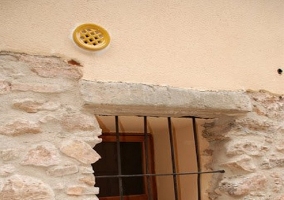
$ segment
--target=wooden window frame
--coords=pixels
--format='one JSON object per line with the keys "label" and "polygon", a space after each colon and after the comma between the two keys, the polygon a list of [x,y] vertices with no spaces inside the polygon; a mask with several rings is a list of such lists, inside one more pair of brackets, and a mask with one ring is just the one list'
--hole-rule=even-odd
{"label": "wooden window frame", "polygon": [[[119,133],[119,142],[141,142],[142,144],[143,170],[143,174],[146,174],[146,157],[148,157],[148,173],[155,174],[154,163],[154,150],[153,139],[152,135],[148,133],[146,136],[144,133]],[[144,176],[144,189],[145,193],[144,194],[136,195],[123,195],[123,199],[126,200],[149,200],[148,196],[151,195],[153,200],[157,200],[157,195],[156,180],[154,176],[149,176],[151,177]],[[116,133],[104,133],[99,137],[102,138],[102,142],[117,142],[116,137]],[[110,197],[101,197],[98,199],[103,200],[120,200],[120,196],[114,196]],[[148,149],[146,152],[145,144],[146,138],[148,141]],[[151,190],[151,194],[147,193],[150,191],[147,188],[149,183],[150,184]],[[147,151],[148,152],[148,156],[146,156]]]}

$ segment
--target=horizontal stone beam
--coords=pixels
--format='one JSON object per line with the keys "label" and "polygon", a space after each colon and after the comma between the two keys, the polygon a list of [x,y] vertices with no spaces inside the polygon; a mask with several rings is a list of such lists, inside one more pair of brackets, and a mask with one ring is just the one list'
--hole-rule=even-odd
{"label": "horizontal stone beam", "polygon": [[190,89],[185,89],[136,83],[108,82],[95,82],[84,80],[80,80],[80,91],[86,107],[87,108],[93,109],[94,113],[100,115],[132,115],[155,116],[173,116],[177,117],[188,116],[204,117],[209,118],[224,115],[230,116],[239,115],[252,111],[252,108],[250,100],[246,93],[241,91],[202,91]]}

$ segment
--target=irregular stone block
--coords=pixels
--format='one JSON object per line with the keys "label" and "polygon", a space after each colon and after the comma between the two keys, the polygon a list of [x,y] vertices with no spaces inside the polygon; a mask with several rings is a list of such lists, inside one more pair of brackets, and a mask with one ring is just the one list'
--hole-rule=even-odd
{"label": "irregular stone block", "polygon": [[18,158],[19,156],[19,150],[17,149],[10,148],[12,149],[4,149],[0,150],[0,158],[2,158],[2,160],[7,161],[13,160]]}
{"label": "irregular stone block", "polygon": [[94,163],[99,159],[101,158],[98,153],[94,151],[91,146],[84,142],[79,140],[67,140],[63,142],[60,149],[60,150],[67,155],[76,159],[81,162],[85,164],[90,164]]}
{"label": "irregular stone block", "polygon": [[57,165],[60,161],[60,157],[59,153],[57,149],[53,144],[46,142],[44,143],[35,145],[28,151],[23,160],[21,163],[23,165],[46,166]]}
{"label": "irregular stone block", "polygon": [[6,81],[1,81],[0,79],[0,96],[2,94],[6,94],[10,92],[11,90],[11,83],[10,83]]}
{"label": "irregular stone block", "polygon": [[227,162],[221,165],[231,168],[232,170],[239,169],[249,172],[252,172],[256,170],[256,166],[253,162],[252,158],[250,156],[244,155],[242,155],[238,157],[235,157]]}
{"label": "irregular stone block", "polygon": [[251,174],[253,175],[246,176],[242,176],[235,179],[227,180],[229,179],[222,180],[219,185],[219,190],[233,196],[241,196],[250,194],[252,192],[259,191],[263,191],[266,189],[268,180],[267,179],[265,175],[261,174]]}
{"label": "irregular stone block", "polygon": [[40,200],[38,199],[45,200],[55,200],[54,193],[50,186],[46,184],[40,180],[37,179],[32,177],[19,175],[13,175],[13,176],[6,178],[1,188],[0,189],[0,199],[3,200]]}
{"label": "irregular stone block", "polygon": [[79,185],[75,185],[73,186],[69,186],[66,191],[67,194],[73,196],[90,195],[91,195],[99,194],[99,188],[97,187],[88,187]]}
{"label": "irregular stone block", "polygon": [[99,126],[94,117],[95,116],[90,116],[82,114],[74,114],[70,115],[66,115],[62,118],[61,123],[62,127],[68,131],[74,131],[79,130],[88,131],[92,131],[96,129],[96,128],[99,129]]}
{"label": "irregular stone block", "polygon": [[47,174],[51,176],[64,176],[77,173],[78,172],[78,168],[77,165],[73,164],[67,164],[65,165],[57,166],[51,167],[51,168],[47,170]]}
{"label": "irregular stone block", "polygon": [[230,156],[235,155],[240,155],[245,154],[255,156],[260,156],[262,155],[269,150],[269,147],[265,146],[264,143],[265,142],[254,140],[254,138],[253,138],[251,139],[235,139],[229,143],[227,145],[226,150],[226,154]]}
{"label": "irregular stone block", "polygon": [[95,176],[93,175],[88,175],[90,176],[86,176],[79,179],[79,181],[80,181],[90,186],[94,186],[95,184]]}
{"label": "irregular stone block", "polygon": [[57,77],[63,78],[61,77],[67,78],[79,80],[82,76],[83,75],[81,70],[77,67],[72,67],[67,65],[63,67],[64,66],[60,67],[49,65],[48,66],[40,67],[32,67],[31,70],[32,71],[36,73],[38,75],[42,77],[49,78],[55,78],[53,77],[59,78]]}
{"label": "irregular stone block", "polygon": [[[78,132],[74,133],[74,138],[81,140],[87,143],[93,147],[97,144],[102,142],[102,138],[100,138],[97,136],[102,134],[101,130],[95,130],[97,131],[87,132]],[[70,134],[66,133],[68,134],[66,134],[68,138],[70,138]]]}
{"label": "irregular stone block", "polygon": [[275,146],[278,151],[283,153],[284,151],[284,140],[279,140],[281,141],[277,141],[276,146]]}
{"label": "irregular stone block", "polygon": [[7,165],[2,165],[0,168],[0,176],[5,177],[5,176],[9,176],[15,172],[16,170],[16,168],[11,164],[5,164]]}
{"label": "irregular stone block", "polygon": [[24,134],[33,134],[40,133],[41,131],[39,124],[37,123],[24,120],[16,120],[14,121],[9,123],[3,126],[0,126],[0,134],[10,136],[14,136]]}
{"label": "irregular stone block", "polygon": [[35,113],[41,110],[47,110],[52,111],[57,109],[60,107],[60,103],[56,102],[49,102],[51,101],[46,102],[42,102],[30,99],[26,99],[22,100],[15,100],[15,102],[13,104],[14,107],[18,109],[23,110],[26,112],[31,113]]}
{"label": "irregular stone block", "polygon": [[93,174],[94,172],[93,168],[90,166],[89,167],[81,166],[80,168],[80,172],[83,174]]}
{"label": "irregular stone block", "polygon": [[44,83],[38,84],[40,83],[12,83],[11,87],[12,91],[22,91],[24,92],[29,91],[41,93],[62,93],[62,92],[66,91],[65,87],[61,85],[57,84]]}
{"label": "irregular stone block", "polygon": [[269,162],[269,166],[272,167],[284,167],[284,157],[280,155],[278,156],[270,156],[272,157],[268,158]]}
{"label": "irregular stone block", "polygon": [[282,175],[276,172],[274,172],[269,175],[272,177],[273,181],[272,191],[275,193],[279,193],[281,190],[283,186],[283,184]]}
{"label": "irregular stone block", "polygon": [[138,83],[105,82],[96,82],[81,80],[80,83],[80,90],[83,99],[87,107],[92,108],[96,114],[123,115],[133,115],[135,109],[135,115],[148,116],[193,116],[208,117],[217,116],[221,114],[226,115],[237,115],[246,113],[252,110],[251,102],[248,96],[244,92],[214,91],[201,91],[189,89],[185,89],[153,85],[149,85]]}

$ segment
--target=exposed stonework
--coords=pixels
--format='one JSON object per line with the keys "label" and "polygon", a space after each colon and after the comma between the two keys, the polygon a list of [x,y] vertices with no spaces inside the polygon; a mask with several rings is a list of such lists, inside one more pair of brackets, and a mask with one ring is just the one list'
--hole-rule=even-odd
{"label": "exposed stonework", "polygon": [[210,141],[210,146],[206,151],[213,155],[211,165],[207,165],[209,169],[225,169],[226,173],[221,175],[214,175],[211,184],[211,189],[208,189],[209,199],[227,200],[232,199],[257,200],[283,199],[283,178],[284,156],[283,152],[284,126],[284,100],[282,96],[263,91],[258,92],[248,92],[252,102],[253,107],[253,111],[243,117],[227,119],[222,118],[216,119],[212,122],[205,124],[205,129],[203,136]]}
{"label": "exposed stonework", "polygon": [[60,148],[61,151],[67,155],[76,159],[81,162],[85,164],[91,164],[97,161],[100,157],[91,147],[91,146],[84,142],[79,140],[67,140],[63,142]]}
{"label": "exposed stonework", "polygon": [[4,164],[6,165],[2,165],[0,169],[0,176],[5,177],[13,174],[16,170],[15,166],[14,166],[10,164]]}
{"label": "exposed stonework", "polygon": [[3,200],[38,200],[42,199],[47,200],[53,200],[55,199],[54,194],[51,188],[46,184],[40,180],[32,177],[19,175],[14,175],[12,176],[7,178],[3,180],[2,181],[2,186],[0,189],[0,199]]}
{"label": "exposed stonework", "polygon": [[284,153],[284,97],[266,92],[258,92],[200,91],[148,85],[142,84],[98,82],[78,80],[83,76],[79,65],[72,65],[56,57],[35,56],[5,52],[0,52],[0,139],[1,143],[0,152],[0,199],[7,200],[33,200],[39,199],[52,200],[73,199],[84,200],[99,199],[95,196],[100,191],[95,185],[94,172],[90,164],[96,161],[101,157],[91,148],[101,141],[99,137],[101,131],[93,114],[169,116],[195,116],[215,118],[207,121],[203,136],[211,145],[200,154],[207,160],[201,168],[206,169],[226,169],[226,174],[214,174],[210,186],[207,191],[209,199],[228,200],[232,199],[257,200],[284,199],[283,181]]}
{"label": "exposed stonework", "polygon": [[67,194],[73,196],[80,196],[85,194],[86,195],[94,195],[99,193],[99,188],[95,187],[88,187],[81,185],[76,185],[72,186],[69,186],[66,191]]}
{"label": "exposed stonework", "polygon": [[35,146],[30,149],[29,149],[22,162],[20,163],[23,165],[46,166],[45,167],[59,164],[61,159],[59,153],[57,149],[53,144],[45,142],[45,143],[33,145]]}
{"label": "exposed stonework", "polygon": [[47,102],[30,99],[16,99],[14,104],[13,105],[14,107],[29,113],[34,113],[45,110],[53,111],[59,109],[60,105],[60,103],[58,102],[47,101]]}
{"label": "exposed stonework", "polygon": [[24,134],[33,134],[40,133],[41,131],[39,124],[36,122],[29,121],[20,119],[21,120],[14,120],[16,121],[9,122],[3,126],[0,126],[0,134],[6,135],[9,136],[14,136]]}
{"label": "exposed stonework", "polygon": [[79,131],[77,130],[90,131],[95,130],[96,126],[95,120],[94,117],[89,116],[80,114],[70,114],[63,117],[61,123],[62,127],[66,129],[68,131]]}
{"label": "exposed stonework", "polygon": [[[80,96],[79,79],[83,76],[79,66],[69,64],[58,58],[9,53],[1,52],[0,57],[0,142],[0,200],[66,200],[75,198],[79,200],[89,199],[97,199],[98,188],[94,188],[94,180],[93,171],[87,174],[81,168],[91,169],[91,163],[96,161],[99,155],[91,148],[102,140],[97,137],[102,133],[94,115],[84,109],[84,102]],[[81,145],[70,143],[68,147],[62,148],[70,152],[74,151],[75,159],[60,151],[60,146],[70,140],[75,141],[79,140]],[[80,186],[82,192],[74,192],[77,190],[71,185]]]}
{"label": "exposed stonework", "polygon": [[47,174],[51,176],[64,176],[77,173],[78,171],[78,166],[74,164],[70,163],[70,164],[61,165],[52,167],[49,169],[48,168]]}

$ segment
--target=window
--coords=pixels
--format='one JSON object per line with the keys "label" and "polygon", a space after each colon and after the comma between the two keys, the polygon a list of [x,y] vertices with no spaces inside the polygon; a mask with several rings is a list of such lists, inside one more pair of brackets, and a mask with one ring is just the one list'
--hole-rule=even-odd
{"label": "window", "polygon": [[219,173],[223,171],[201,172],[198,149],[197,134],[197,123],[195,118],[146,117],[104,116],[99,116],[98,120],[103,131],[102,137],[103,141],[94,148],[103,158],[93,165],[96,178],[96,187],[100,187],[100,200],[174,200],[194,200],[201,199],[201,186],[200,177],[202,173]]}
{"label": "window", "polygon": [[[97,179],[96,180],[97,185],[100,187],[100,193],[98,196],[102,200],[115,200],[120,199],[119,180],[120,179],[111,175],[119,175],[116,134],[108,133],[103,133],[102,137],[103,141],[94,148],[101,155],[102,159],[94,164],[93,165]],[[122,133],[119,138],[120,152],[121,174],[124,175],[139,175],[147,173],[147,165],[148,163],[148,173],[154,174],[153,161],[153,148],[151,135],[147,134],[148,150],[145,151],[145,134],[140,134]],[[149,177],[149,180],[143,176],[137,176],[131,177],[122,177],[121,181],[123,188],[123,193],[124,199],[135,200],[137,199],[142,200],[147,200],[151,194],[153,200],[156,199],[156,186],[154,177]],[[148,186],[151,187],[151,192],[147,191]],[[151,183],[147,182],[151,181]]]}

